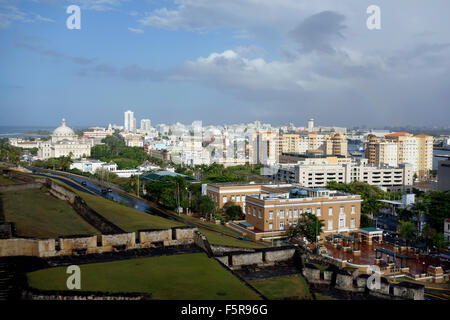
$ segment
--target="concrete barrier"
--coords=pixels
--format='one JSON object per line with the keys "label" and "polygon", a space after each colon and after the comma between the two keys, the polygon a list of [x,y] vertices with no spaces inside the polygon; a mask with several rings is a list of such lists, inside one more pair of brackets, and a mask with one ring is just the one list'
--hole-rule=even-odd
{"label": "concrete barrier", "polygon": [[263,253],[261,252],[256,252],[252,253],[248,253],[236,254],[232,255],[232,266],[235,267],[239,267],[245,265],[262,264],[263,262]]}
{"label": "concrete barrier", "polygon": [[86,250],[87,253],[96,252],[97,246],[97,236],[87,236],[85,237],[65,237],[59,238],[60,251],[62,251],[58,253],[61,255],[68,255],[73,253],[78,250]]}
{"label": "concrete barrier", "polygon": [[124,246],[127,248],[133,247],[136,243],[135,234],[134,232],[132,233],[115,234],[109,235],[102,235],[102,246],[105,247],[109,247]]}
{"label": "concrete barrier", "polygon": [[165,230],[140,230],[139,233],[139,239],[141,244],[158,242],[162,242],[167,241],[172,239],[172,229],[169,229]]}
{"label": "concrete barrier", "polygon": [[268,250],[264,252],[264,261],[267,262],[276,262],[289,260],[293,258],[295,254],[295,248],[291,248],[293,249],[272,250]]}

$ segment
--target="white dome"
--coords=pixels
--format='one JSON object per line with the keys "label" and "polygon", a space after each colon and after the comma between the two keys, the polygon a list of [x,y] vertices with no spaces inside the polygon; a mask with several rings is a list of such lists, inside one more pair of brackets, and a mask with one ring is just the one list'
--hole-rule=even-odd
{"label": "white dome", "polygon": [[65,119],[62,119],[62,125],[54,130],[52,136],[58,137],[62,137],[73,136],[75,135],[74,131],[69,127],[66,126],[66,122]]}

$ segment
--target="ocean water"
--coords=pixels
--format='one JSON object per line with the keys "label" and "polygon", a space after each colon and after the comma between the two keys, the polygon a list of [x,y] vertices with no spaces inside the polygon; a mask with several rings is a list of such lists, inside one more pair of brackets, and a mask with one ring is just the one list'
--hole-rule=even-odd
{"label": "ocean water", "polygon": [[[0,126],[0,138],[24,137],[29,137],[30,135],[26,133],[28,132],[32,132],[40,130],[45,130],[51,132],[57,127],[47,127],[25,126]],[[34,134],[33,137],[37,137]]]}

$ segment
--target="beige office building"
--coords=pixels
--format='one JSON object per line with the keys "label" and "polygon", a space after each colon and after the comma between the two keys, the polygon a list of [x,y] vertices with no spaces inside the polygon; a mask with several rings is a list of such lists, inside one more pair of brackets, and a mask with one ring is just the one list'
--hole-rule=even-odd
{"label": "beige office building", "polygon": [[415,136],[406,132],[396,132],[385,135],[384,139],[379,139],[372,135],[369,135],[366,144],[366,157],[369,161],[369,163],[379,166],[384,165],[397,166],[404,163],[412,164],[414,172],[420,180],[428,177],[429,170],[432,170],[433,148],[433,137],[425,134],[420,134]]}

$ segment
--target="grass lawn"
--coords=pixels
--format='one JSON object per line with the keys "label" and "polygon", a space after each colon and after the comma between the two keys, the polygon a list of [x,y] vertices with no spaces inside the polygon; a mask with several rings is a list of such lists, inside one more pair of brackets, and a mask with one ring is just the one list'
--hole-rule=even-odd
{"label": "grass lawn", "polygon": [[252,281],[249,283],[252,285],[265,296],[269,299],[274,300],[282,299],[290,297],[295,297],[302,300],[307,299],[307,300],[312,299],[308,286],[304,278],[300,275],[293,275],[289,276],[285,276],[270,278],[262,280]]}
{"label": "grass lawn", "polygon": [[246,241],[240,240],[212,231],[203,229],[199,229],[199,230],[202,234],[206,236],[210,244],[223,245],[238,247],[253,248],[264,248],[264,246],[250,241]]}
{"label": "grass lawn", "polygon": [[38,189],[4,192],[0,194],[3,204],[3,210],[6,222],[16,222],[16,233],[20,236],[43,238],[53,238],[63,235],[86,234],[98,234],[98,231],[79,216],[71,206],[66,202],[58,199]]}
{"label": "grass lawn", "polygon": [[316,300],[339,300],[335,298],[330,296],[324,295],[320,293],[315,293]]}
{"label": "grass lawn", "polygon": [[55,179],[51,179],[54,181],[73,191],[83,198],[89,206],[115,225],[128,232],[134,232],[141,229],[167,229],[179,226],[184,226],[184,224],[174,221],[142,212],[102,197],[88,194],[74,189],[60,181]]}
{"label": "grass lawn", "polygon": [[0,186],[4,186],[9,185],[19,184],[19,183],[12,180],[0,174]]}
{"label": "grass lawn", "polygon": [[327,265],[318,264],[316,263],[312,263],[315,267],[321,271],[325,271],[328,267]]}
{"label": "grass lawn", "polygon": [[[206,299],[210,300],[227,299],[236,299],[240,300],[249,299],[260,299],[257,295],[229,272],[219,265],[217,261],[209,258],[203,253],[194,253],[127,260],[81,265],[81,291],[121,292],[142,292],[153,293],[153,298],[170,300],[181,299]],[[27,274],[30,286],[40,289],[49,290],[67,290],[66,283],[68,277],[65,266],[37,271]]]}

